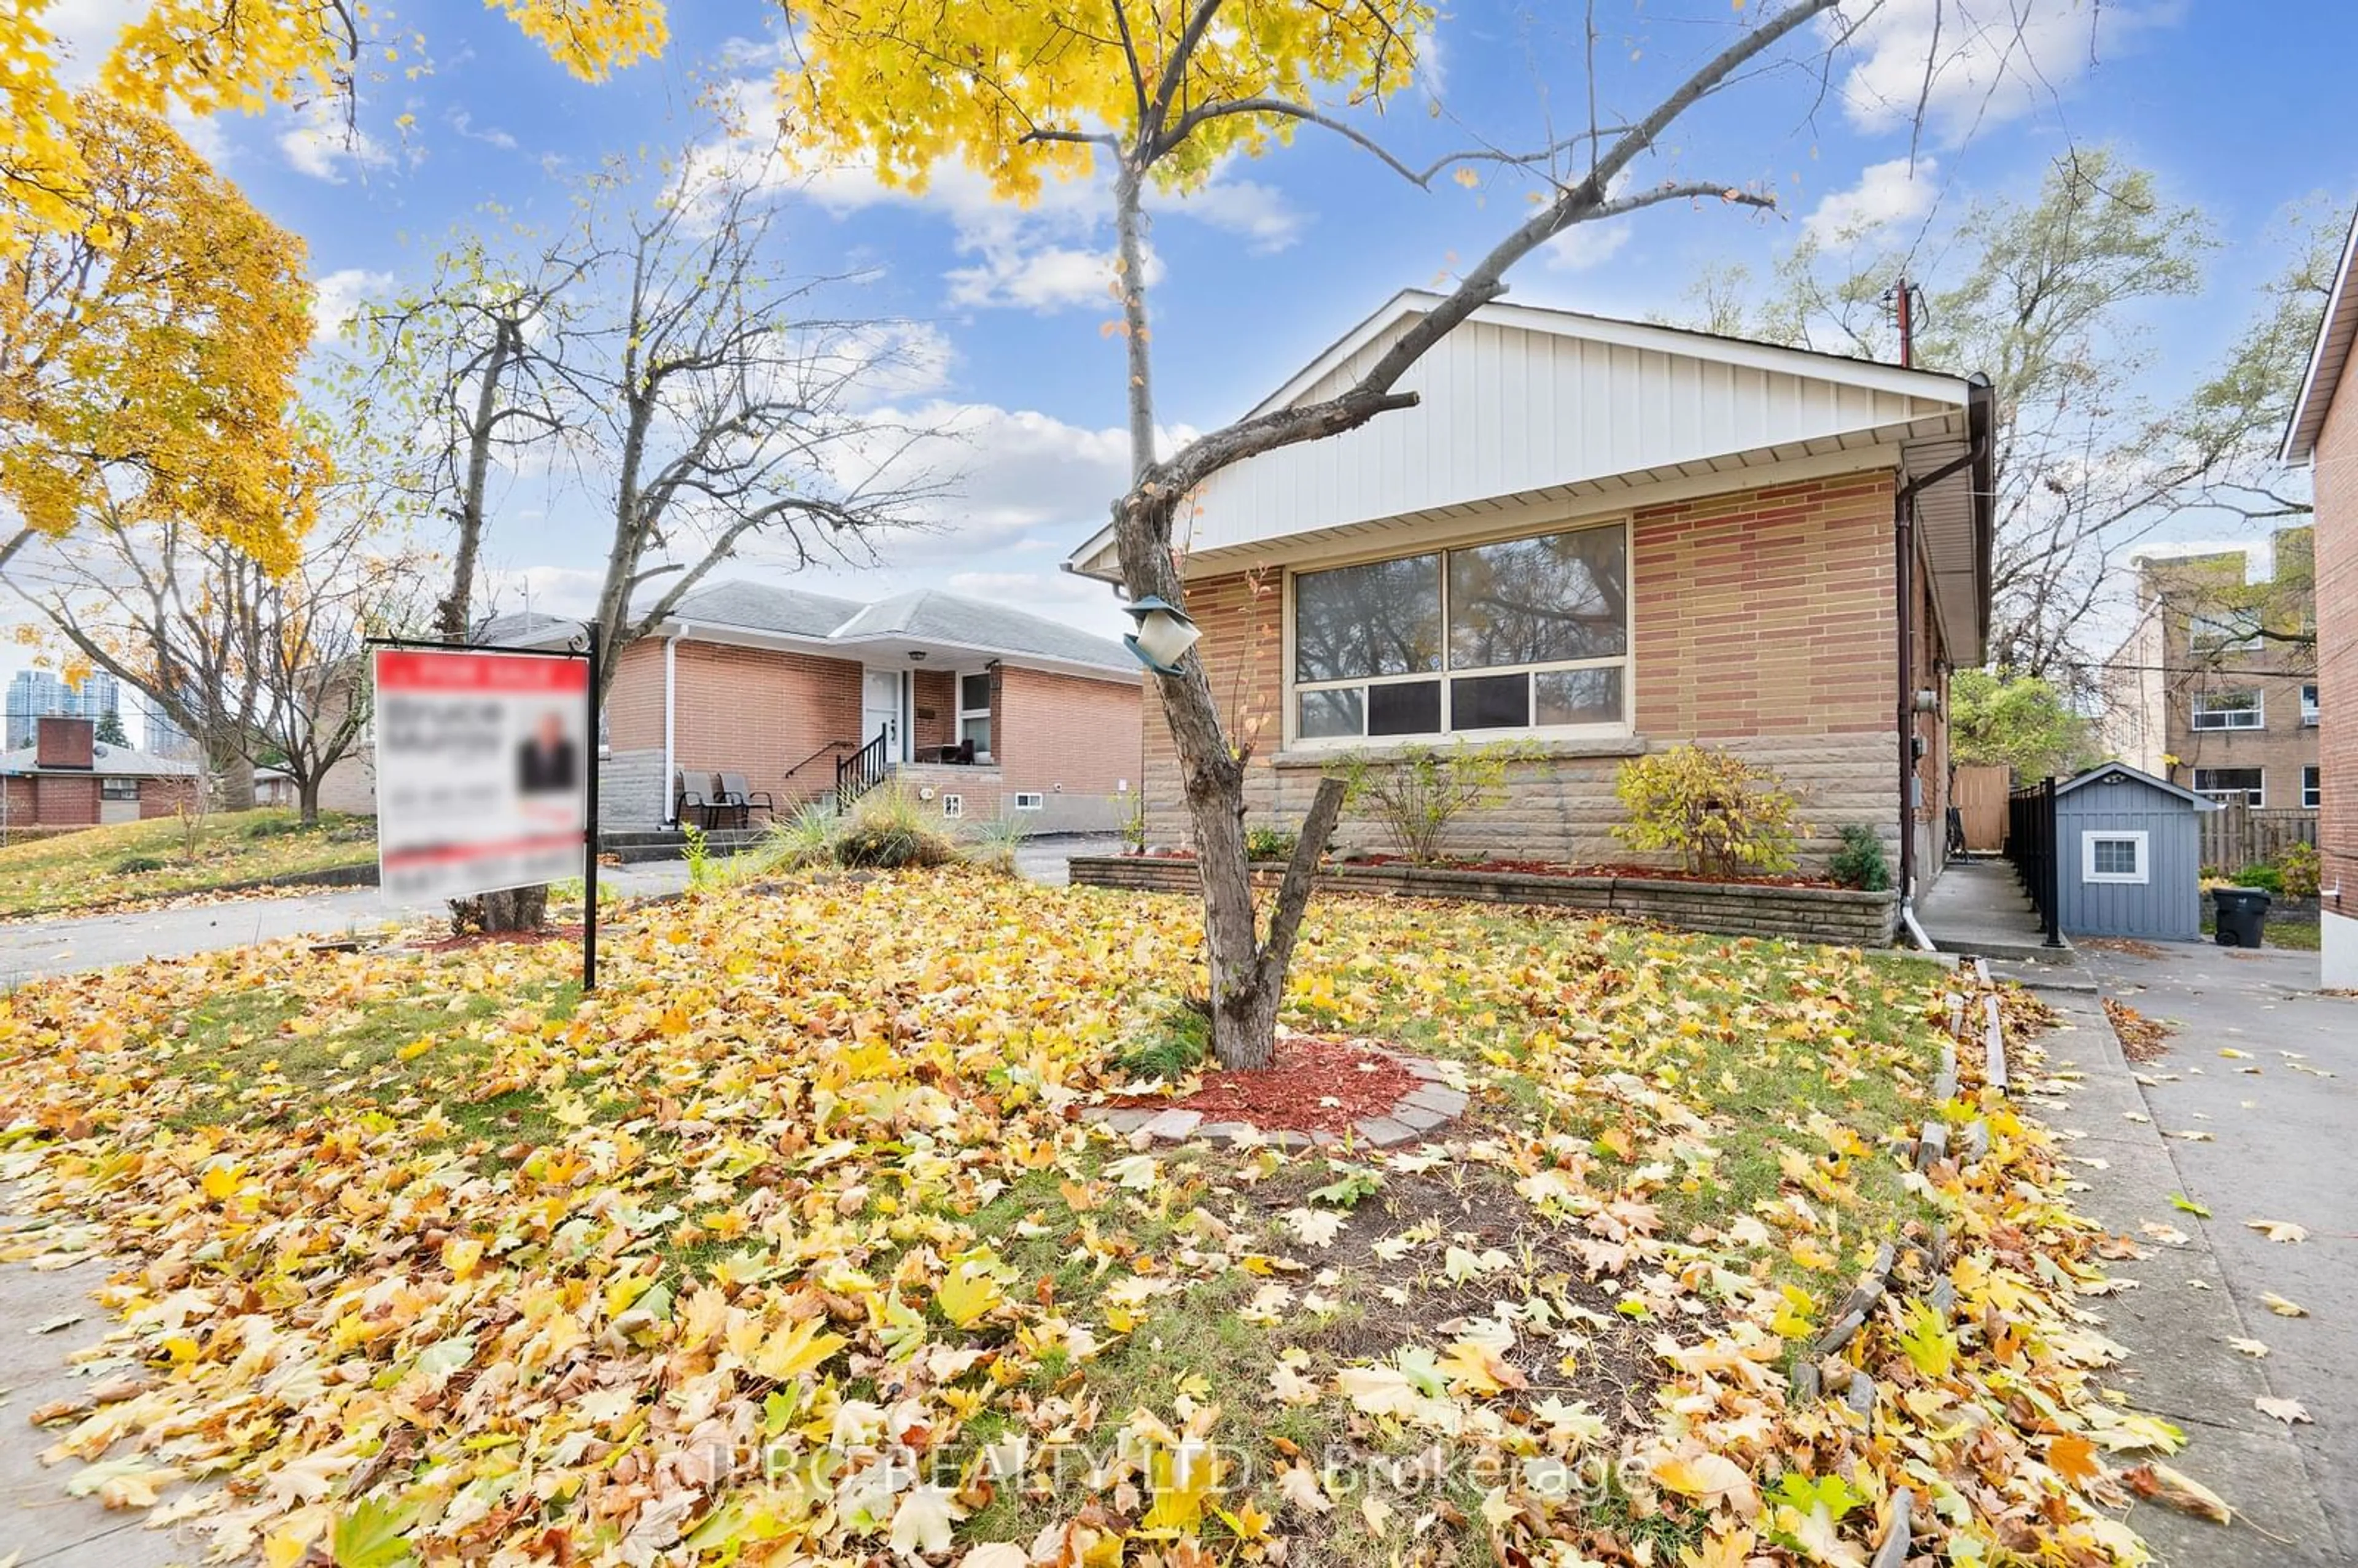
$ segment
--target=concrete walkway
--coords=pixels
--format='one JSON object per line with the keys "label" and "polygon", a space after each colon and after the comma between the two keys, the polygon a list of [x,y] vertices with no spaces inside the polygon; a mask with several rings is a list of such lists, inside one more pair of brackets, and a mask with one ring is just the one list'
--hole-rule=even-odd
{"label": "concrete walkway", "polygon": [[[2200,1418],[2290,1440],[2304,1474],[2316,1486],[2338,1550],[2324,1561],[2358,1563],[2358,1000],[2318,995],[2315,954],[2169,943],[2143,955],[2095,948],[2085,952],[2104,995],[2179,1027],[2161,1059],[2138,1065],[2126,1082],[2148,1124],[2115,1120],[2160,1150],[2139,1178],[2139,1217],[2158,1217],[2196,1237],[2216,1258],[2223,1293],[2247,1336],[2269,1346],[2264,1361],[2231,1356],[2243,1378],[2219,1385],[2216,1407]],[[2262,1376],[2274,1396],[2298,1400],[2313,1420],[2288,1427],[2254,1411],[2245,1394],[2253,1375]],[[2288,1221],[2307,1229],[2304,1242],[2274,1242],[2246,1223],[2255,1219]],[[2309,1316],[2277,1316],[2260,1299],[2270,1292],[2307,1308]],[[2169,1206],[2169,1194],[2181,1194],[2210,1210],[2208,1219]]]}
{"label": "concrete walkway", "polygon": [[[0,989],[39,976],[76,972],[156,958],[182,957],[297,935],[338,936],[368,933],[443,908],[440,903],[393,906],[373,887],[211,904],[54,920],[0,923]],[[600,882],[631,898],[672,892],[687,885],[685,864],[672,862],[600,870]]]}
{"label": "concrete walkway", "polygon": [[2002,960],[2061,964],[2073,962],[2073,951],[2067,941],[2054,948],[2045,945],[2043,927],[2011,864],[1998,859],[1952,861],[1915,904],[1916,916],[1938,950]]}

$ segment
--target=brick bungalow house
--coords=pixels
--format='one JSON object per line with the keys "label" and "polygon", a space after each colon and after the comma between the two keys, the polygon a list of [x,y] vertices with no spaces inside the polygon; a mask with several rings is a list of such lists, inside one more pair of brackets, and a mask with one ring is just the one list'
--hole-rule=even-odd
{"label": "brick bungalow house", "polygon": [[2358,341],[2358,222],[2353,222],[2282,449],[2286,461],[2310,464],[2313,475],[2319,708],[2321,984],[2328,988],[2358,988],[2358,806],[2348,783],[2358,776],[2358,376],[2349,373],[2353,347]]}
{"label": "brick bungalow house", "polygon": [[[1948,375],[1564,311],[1490,304],[1434,347],[1401,384],[1422,400],[1342,437],[1260,455],[1217,474],[1204,487],[1187,530],[1187,603],[1212,685],[1252,748],[1247,802],[1255,820],[1297,819],[1337,754],[1421,741],[1527,740],[1544,758],[1517,767],[1508,805],[1463,822],[1452,849],[1585,864],[1638,860],[1611,837],[1621,761],[1686,741],[1730,749],[1776,769],[1805,804],[1811,858],[1827,854],[1842,824],[1868,824],[1924,887],[1943,862],[1948,671],[1985,659],[1991,538],[1987,385]],[[1328,395],[1380,352],[1435,297],[1401,294],[1276,391],[1262,410]],[[1173,746],[1157,704],[1146,705],[1149,835],[1174,843],[1187,836]],[[1109,529],[1075,552],[1067,569],[1119,580]],[[1346,818],[1346,844],[1378,843],[1373,824]]]}
{"label": "brick bungalow house", "polygon": [[0,825],[12,828],[90,827],[172,815],[194,797],[200,769],[195,762],[160,757],[130,748],[95,742],[95,724],[89,719],[46,716],[38,719],[34,745],[0,754]]}
{"label": "brick bungalow house", "polygon": [[[838,764],[867,752],[865,777],[891,775],[941,817],[971,821],[1009,818],[1035,832],[1108,830],[1119,825],[1140,774],[1138,664],[1120,644],[1024,611],[928,589],[871,604],[762,583],[730,580],[691,590],[668,618],[622,654],[606,704],[600,780],[600,827],[612,831],[667,826],[677,806],[670,784],[676,773],[699,795],[714,771],[744,774],[748,789],[772,795],[781,815],[836,792]],[[481,640],[527,647],[570,639],[579,622],[535,613],[492,622]],[[336,808],[371,810],[366,744],[321,794]]]}

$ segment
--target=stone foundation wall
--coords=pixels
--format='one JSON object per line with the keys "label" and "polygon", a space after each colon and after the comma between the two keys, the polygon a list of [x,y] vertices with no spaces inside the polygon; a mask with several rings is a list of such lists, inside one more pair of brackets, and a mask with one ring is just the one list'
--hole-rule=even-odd
{"label": "stone foundation wall", "polygon": [[[1898,925],[1896,895],[1831,889],[1679,881],[1621,877],[1555,877],[1394,865],[1339,865],[1322,874],[1317,885],[1323,892],[1379,893],[1568,908],[1647,920],[1693,931],[1860,946],[1888,946]],[[1195,862],[1177,857],[1072,857],[1068,870],[1075,884],[1166,892],[1196,892],[1200,886]],[[1274,883],[1279,868],[1256,868],[1256,880]]]}

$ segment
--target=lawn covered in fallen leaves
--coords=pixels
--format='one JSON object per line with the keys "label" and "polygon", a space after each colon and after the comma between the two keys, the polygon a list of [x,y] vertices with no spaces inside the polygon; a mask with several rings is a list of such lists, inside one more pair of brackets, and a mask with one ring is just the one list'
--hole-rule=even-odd
{"label": "lawn covered in fallen leaves", "polygon": [[[318,954],[286,946],[49,982],[0,998],[0,1166],[38,1223],[11,1256],[117,1255],[103,1303],[119,1318],[81,1400],[37,1412],[64,1483],[204,1534],[221,1557],[385,1568],[406,1563],[904,1563],[984,1568],[1200,1568],[1212,1563],[1864,1564],[1901,1486],[1949,1560],[2133,1561],[2135,1538],[2088,1511],[2082,1487],[2109,1493],[2097,1451],[2172,1442],[2167,1428],[2099,1400],[2093,1370],[2114,1353],[2072,1304],[2095,1233],[2064,1208],[2044,1136],[1989,1102],[1995,1151],[1974,1179],[1909,1173],[1906,1140],[1929,1111],[1947,977],[1923,964],[1549,915],[1383,901],[1318,900],[1295,967],[1289,1026],[1378,1039],[1452,1063],[1473,1107],[1422,1151],[1133,1148],[1076,1116],[1198,978],[1191,901],[1036,886],[962,870],[708,894],[625,910],[605,934],[601,989],[583,1000],[569,944]],[[1843,1353],[1884,1389],[1870,1422],[1833,1401],[1788,1402],[1787,1374],[1881,1240],[1941,1227],[1954,1257],[1952,1317],[1904,1281]]]}
{"label": "lawn covered in fallen leaves", "polygon": [[265,808],[249,812],[214,814],[201,826],[193,860],[184,823],[171,816],[103,826],[0,848],[0,918],[55,916],[200,894],[218,888],[374,862],[376,852],[373,826],[364,819],[328,812],[308,827],[292,809]]}

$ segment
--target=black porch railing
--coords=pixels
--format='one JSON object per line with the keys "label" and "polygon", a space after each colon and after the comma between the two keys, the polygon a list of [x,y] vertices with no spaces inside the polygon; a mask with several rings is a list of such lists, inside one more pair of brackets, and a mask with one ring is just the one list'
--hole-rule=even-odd
{"label": "black porch railing", "polygon": [[2046,946],[2061,946],[2060,929],[2060,859],[2056,818],[2056,783],[2052,776],[2033,786],[2013,790],[2009,795],[2009,820],[2006,851],[2039,917]]}
{"label": "black porch railing", "polygon": [[887,778],[891,772],[889,733],[881,733],[851,755],[838,760],[836,770],[836,801],[838,811],[846,810],[856,801]]}

